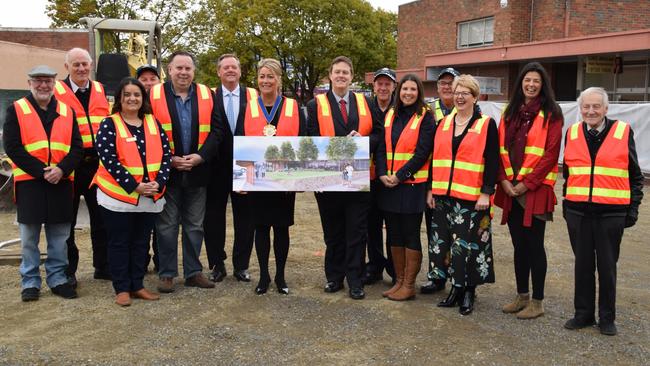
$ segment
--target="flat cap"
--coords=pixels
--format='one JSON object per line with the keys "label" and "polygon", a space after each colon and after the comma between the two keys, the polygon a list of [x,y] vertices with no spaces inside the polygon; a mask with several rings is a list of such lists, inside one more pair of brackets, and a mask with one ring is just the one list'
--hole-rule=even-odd
{"label": "flat cap", "polygon": [[27,75],[30,77],[42,76],[51,77],[56,77],[57,73],[57,71],[46,65],[38,65],[33,68],[29,71]]}
{"label": "flat cap", "polygon": [[393,82],[397,82],[396,77],[395,71],[386,67],[385,67],[378,70],[374,73],[373,81],[377,79],[380,76],[386,76],[390,78]]}

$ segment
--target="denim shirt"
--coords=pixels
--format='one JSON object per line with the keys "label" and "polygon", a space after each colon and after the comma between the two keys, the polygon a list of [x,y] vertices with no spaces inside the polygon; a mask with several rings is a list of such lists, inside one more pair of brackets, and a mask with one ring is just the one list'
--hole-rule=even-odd
{"label": "denim shirt", "polygon": [[181,154],[185,155],[189,154],[191,146],[192,134],[192,100],[194,92],[194,87],[192,83],[188,92],[187,98],[184,100],[179,96],[177,95],[172,86],[172,91],[174,94],[174,98],[181,129],[180,133],[182,146],[183,150]]}

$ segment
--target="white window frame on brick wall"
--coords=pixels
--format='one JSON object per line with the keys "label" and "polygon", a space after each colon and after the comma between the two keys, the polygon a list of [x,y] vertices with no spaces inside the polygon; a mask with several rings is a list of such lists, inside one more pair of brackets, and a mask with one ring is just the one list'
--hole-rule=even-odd
{"label": "white window frame on brick wall", "polygon": [[493,45],[494,35],[494,16],[468,21],[458,23],[457,30],[457,48],[459,49],[481,47]]}

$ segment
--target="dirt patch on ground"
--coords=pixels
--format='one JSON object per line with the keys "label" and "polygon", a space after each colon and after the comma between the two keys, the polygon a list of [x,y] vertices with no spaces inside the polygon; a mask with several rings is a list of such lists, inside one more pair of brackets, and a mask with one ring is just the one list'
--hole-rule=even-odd
{"label": "dirt patch on ground", "polygon": [[[80,299],[62,300],[43,288],[39,302],[21,303],[19,274],[17,266],[0,266],[0,364],[109,364],[113,365],[158,364],[175,365],[218,364],[448,364],[640,365],[647,364],[650,357],[650,277],[648,237],[650,233],[650,199],[642,206],[639,223],[625,234],[618,269],[617,321],[619,336],[603,337],[595,327],[574,332],[563,329],[562,325],[573,313],[573,259],[564,222],[560,216],[547,228],[548,271],[544,318],[524,322],[501,312],[500,308],[515,293],[511,245],[506,227],[495,225],[494,241],[497,283],[479,288],[476,309],[472,315],[462,318],[455,309],[441,309],[434,306],[446,295],[418,295],[415,301],[397,303],[381,298],[381,292],[387,288],[388,282],[367,287],[367,299],[353,302],[345,292],[323,294],[323,240],[316,204],[312,193],[297,194],[295,226],[291,229],[292,245],[287,266],[287,281],[291,289],[290,296],[279,295],[272,288],[267,295],[257,296],[253,292],[258,276],[255,254],[251,260],[252,283],[239,283],[230,275],[212,291],[177,287],[177,291],[154,303],[135,302],[129,309],[113,305],[113,291],[109,282],[93,280],[88,230],[80,232],[81,260],[79,271]],[[13,214],[1,214],[0,235],[3,240],[18,236]],[[156,275],[148,274],[145,285],[155,289]],[[227,253],[231,253],[232,234],[229,230]],[[424,270],[419,274],[418,283],[425,280]]]}

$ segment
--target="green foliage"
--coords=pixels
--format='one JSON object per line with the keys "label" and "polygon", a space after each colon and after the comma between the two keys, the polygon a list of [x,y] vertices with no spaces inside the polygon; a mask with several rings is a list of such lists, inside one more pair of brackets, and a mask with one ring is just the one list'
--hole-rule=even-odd
{"label": "green foliage", "polygon": [[267,148],[264,156],[266,161],[276,161],[280,160],[280,152],[277,146],[273,145],[271,145],[267,147]]}
{"label": "green foliage", "polygon": [[336,137],[330,139],[330,143],[328,145],[326,149],[326,154],[329,160],[349,160],[353,159],[356,152],[358,148],[355,142],[352,137]]}
{"label": "green foliage", "polygon": [[317,146],[311,137],[303,137],[300,141],[298,150],[297,155],[298,161],[305,162],[311,160],[317,160],[319,151]]}
{"label": "green foliage", "polygon": [[280,156],[282,160],[287,161],[294,161],[296,157],[295,152],[292,145],[289,141],[286,141],[281,144],[280,151]]}
{"label": "green foliage", "polygon": [[[214,63],[220,54],[235,53],[239,56],[242,66],[242,82],[253,85],[255,80],[255,65],[260,58],[268,57],[277,58],[284,67],[283,88],[295,94],[297,86],[306,92],[301,96],[302,102],[311,99],[315,87],[327,77],[329,64],[333,58],[339,55],[350,56],[356,69],[355,80],[362,81],[364,73],[385,66],[395,67],[396,61],[396,14],[375,9],[365,0],[341,0],[334,2],[304,0],[286,1],[276,0],[256,1],[234,0],[200,0],[200,5],[192,17],[190,47],[203,50],[200,59],[203,65]],[[213,66],[200,68],[198,79],[210,85],[216,85],[218,80]]]}

